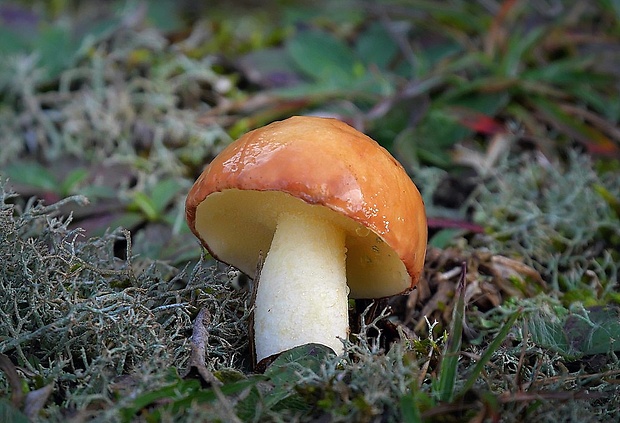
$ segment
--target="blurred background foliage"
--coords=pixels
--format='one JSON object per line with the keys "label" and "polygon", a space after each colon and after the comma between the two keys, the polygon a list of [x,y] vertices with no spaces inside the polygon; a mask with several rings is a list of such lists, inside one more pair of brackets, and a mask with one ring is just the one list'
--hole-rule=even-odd
{"label": "blurred background foliage", "polygon": [[[547,348],[548,369],[520,366],[550,377],[568,360],[617,351],[620,249],[620,5],[616,0],[576,1],[461,0],[299,1],[26,1],[0,2],[0,168],[5,216],[6,252],[25,251],[37,257],[60,252],[24,248],[28,235],[69,237],[85,245],[66,247],[56,263],[88,262],[89,243],[103,243],[110,257],[90,257],[104,267],[124,265],[135,279],[99,274],[106,289],[119,293],[135,284],[146,290],[150,276],[181,291],[178,319],[186,332],[197,303],[210,303],[233,294],[210,291],[207,300],[189,286],[198,282],[189,270],[211,265],[184,223],[184,195],[203,168],[226,144],[255,127],[300,113],[340,118],[376,139],[401,161],[424,195],[431,232],[425,281],[411,297],[391,300],[392,321],[433,340],[413,345],[436,366],[455,306],[459,268],[464,260],[470,270],[465,291],[470,322],[465,331],[474,354],[503,329],[505,316],[520,310],[514,338]],[[452,398],[458,388],[446,383],[404,381],[382,388],[402,396],[395,404],[332,383],[336,373],[351,378],[352,367],[334,367],[319,377],[304,375],[307,390],[295,393],[294,400],[316,401],[335,419],[351,411],[338,399],[350,394],[358,400],[356,418],[374,420],[382,407],[395,407],[394,420],[419,421],[421,415],[407,415],[407,405],[447,413],[436,399]],[[369,346],[369,357],[356,350],[351,364],[383,367],[412,365],[410,358],[383,357]],[[8,260],[4,292],[29,298],[19,281],[30,276],[28,268]],[[165,324],[143,315],[139,322],[162,331],[169,328],[169,297],[150,302],[143,300]],[[169,374],[155,377],[165,393],[180,388],[179,405],[200,388]],[[53,348],[25,367],[61,381],[58,370],[39,361],[62,353]],[[245,347],[232,342],[235,359],[226,360],[218,349],[218,367],[241,367]],[[180,366],[184,341],[177,335],[164,362]],[[90,381],[71,406],[90,404],[100,381]],[[489,348],[495,366],[515,360],[513,352]],[[0,352],[14,351],[8,333],[0,333]],[[232,383],[228,389],[243,389],[263,379]],[[42,322],[55,322],[62,307],[38,319]],[[506,400],[505,412],[523,413],[519,406]],[[286,393],[272,403],[287,411]],[[53,225],[42,233],[44,209]],[[477,399],[490,409],[498,406],[482,395]],[[404,383],[419,386],[405,395]],[[254,397],[239,403],[242,408],[258,400]],[[140,340],[137,352],[151,351]],[[143,404],[152,404],[147,388]],[[59,223],[54,215],[72,217]],[[126,414],[137,410],[124,403]],[[62,200],[79,194],[80,201]],[[602,365],[596,371],[616,371]],[[57,295],[72,301],[64,290]],[[1,310],[15,308],[7,301]]]}
{"label": "blurred background foliage", "polygon": [[[471,175],[484,175],[500,156],[516,151],[538,151],[549,160],[562,159],[572,147],[606,160],[611,171],[617,169],[620,109],[617,81],[620,52],[614,38],[618,34],[617,4],[603,1],[586,4],[556,1],[539,5],[528,2],[398,2],[318,2],[310,6],[293,2],[242,3],[151,2],[84,2],[58,1],[9,3],[2,5],[0,85],[2,96],[3,147],[0,162],[13,182],[41,197],[55,199],[80,191],[101,209],[84,212],[82,225],[100,234],[107,226],[135,226],[165,221],[181,232],[181,201],[174,202],[174,193],[189,185],[196,174],[222,146],[252,128],[294,114],[310,113],[338,117],[371,135],[397,156],[414,177],[421,166],[445,170],[444,181],[429,207],[448,205],[437,217],[452,216],[475,185]],[[613,206],[618,196],[599,187]],[[441,188],[457,181],[459,185],[442,192]],[[161,177],[177,180],[160,184]]]}

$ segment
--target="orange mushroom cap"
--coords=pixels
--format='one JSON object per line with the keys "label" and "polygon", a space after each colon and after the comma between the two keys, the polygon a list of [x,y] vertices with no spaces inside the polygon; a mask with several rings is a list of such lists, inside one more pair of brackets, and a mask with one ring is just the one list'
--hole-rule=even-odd
{"label": "orange mushroom cap", "polygon": [[247,133],[224,149],[206,168],[190,190],[186,202],[186,216],[189,227],[213,256],[253,277],[260,253],[268,252],[279,213],[310,210],[342,227],[346,231],[347,265],[347,281],[353,298],[378,298],[406,292],[417,284],[423,268],[427,237],[427,226],[424,206],[420,193],[402,166],[379,143],[337,119],[299,116],[276,122]]}

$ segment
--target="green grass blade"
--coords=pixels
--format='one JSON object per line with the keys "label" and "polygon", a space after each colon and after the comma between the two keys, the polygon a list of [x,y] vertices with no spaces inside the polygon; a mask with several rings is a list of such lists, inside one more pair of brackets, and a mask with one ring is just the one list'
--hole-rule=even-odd
{"label": "green grass blade", "polygon": [[458,361],[460,352],[465,314],[465,287],[466,265],[464,262],[462,268],[462,274],[456,289],[456,295],[457,301],[453,313],[452,320],[449,331],[449,337],[445,347],[440,369],[439,372],[439,381],[438,388],[440,401],[447,402],[451,402],[454,397],[456,378],[457,380]]}
{"label": "green grass blade", "polygon": [[512,315],[508,319],[484,353],[476,364],[471,374],[460,391],[459,396],[465,395],[473,386],[484,367],[490,360],[493,354],[503,342],[516,321],[522,313],[522,309],[519,309]]}
{"label": "green grass blade", "polygon": [[575,138],[585,146],[590,152],[604,155],[613,156],[620,154],[620,150],[614,141],[611,140],[607,135],[591,125],[576,118],[556,103],[549,101],[543,97],[535,96],[531,96],[530,101],[543,118],[559,130]]}
{"label": "green grass blade", "polygon": [[139,211],[150,221],[156,221],[159,216],[158,213],[157,208],[152,199],[152,198],[143,192],[136,192],[129,208],[133,211]]}
{"label": "green grass blade", "polygon": [[422,421],[413,393],[411,393],[402,397],[401,397],[399,405],[400,407],[402,422],[405,423],[421,423]]}
{"label": "green grass blade", "polygon": [[516,77],[519,73],[526,54],[538,45],[545,34],[547,30],[544,26],[543,27],[535,28],[524,34],[519,32],[513,33],[508,42],[507,50],[500,63],[501,75],[508,77]]}

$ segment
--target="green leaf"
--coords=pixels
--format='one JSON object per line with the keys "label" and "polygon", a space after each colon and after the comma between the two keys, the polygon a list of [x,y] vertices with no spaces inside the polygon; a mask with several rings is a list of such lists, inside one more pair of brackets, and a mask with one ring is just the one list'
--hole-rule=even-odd
{"label": "green leaf", "polygon": [[14,182],[38,188],[47,191],[57,193],[58,191],[58,183],[55,176],[47,169],[38,163],[36,162],[18,162],[8,165],[4,170],[4,172],[7,177]]}
{"label": "green leaf", "polygon": [[356,64],[358,61],[353,52],[345,43],[325,32],[315,30],[301,31],[287,43],[286,48],[288,53],[293,60],[296,66],[305,74],[311,78],[318,81],[331,81],[345,84],[349,82],[355,77],[354,72]]}
{"label": "green leaf", "polygon": [[527,320],[528,328],[534,342],[559,353],[565,357],[575,359],[586,355],[603,354],[615,351],[620,351],[620,342],[615,342],[620,339],[620,313],[617,308],[597,306],[571,313],[560,320],[542,312],[530,316]]}
{"label": "green leaf", "polygon": [[311,343],[296,347],[281,353],[265,371],[264,374],[277,384],[286,383],[291,380],[291,376],[295,374],[301,368],[316,372],[320,371],[320,365],[327,359],[335,355],[334,350],[324,345]]}
{"label": "green leaf", "polygon": [[79,47],[79,43],[71,37],[69,29],[58,26],[50,26],[42,30],[33,48],[40,54],[41,58],[40,62],[46,67],[48,78],[53,78],[57,76],[72,63],[75,55]]}
{"label": "green leaf", "polygon": [[150,194],[151,203],[158,217],[162,214],[170,203],[179,193],[181,189],[181,185],[176,179],[163,179],[155,185]]}
{"label": "green leaf", "polygon": [[603,307],[599,306],[589,308],[587,316],[572,315],[567,318],[564,324],[564,329],[568,337],[571,347],[585,355],[602,354],[620,350],[620,314],[618,309],[611,307]]}
{"label": "green leaf", "polygon": [[219,389],[222,394],[227,395],[235,395],[250,388],[254,389],[259,382],[264,382],[265,380],[264,375],[253,375],[245,379],[230,383],[228,383],[218,388],[203,389],[193,392],[173,404],[173,410],[176,412],[187,409],[198,403],[209,403],[214,401],[218,398],[215,389]]}
{"label": "green leaf", "polygon": [[[404,136],[399,136],[396,142],[396,148],[405,153],[409,156],[413,154],[418,158],[439,167],[445,168],[451,166],[452,160],[449,149],[464,138],[471,131],[464,127],[453,117],[447,111],[440,108],[433,108],[419,124]],[[410,142],[411,146],[403,145]]]}
{"label": "green leaf", "polygon": [[453,98],[445,104],[447,114],[452,116],[455,109],[466,109],[490,116],[494,116],[510,102],[510,94],[503,91],[497,92],[474,92],[467,95]]}
{"label": "green leaf", "polygon": [[317,344],[306,344],[284,352],[269,366],[261,376],[267,380],[272,387],[263,392],[257,388],[251,390],[245,398],[237,404],[236,410],[240,418],[244,421],[258,420],[257,410],[281,410],[286,409],[295,412],[307,412],[312,406],[298,394],[296,387],[299,383],[301,375],[305,372],[318,372],[321,364],[326,359],[335,354],[330,348]]}
{"label": "green leaf", "polygon": [[8,28],[0,26],[0,56],[5,57],[9,55],[17,53],[26,51],[28,48],[29,41],[22,35]]}
{"label": "green leaf", "polygon": [[72,194],[76,194],[76,188],[89,174],[87,169],[83,168],[79,168],[70,172],[64,179],[60,185],[59,189],[63,196],[67,196]]}
{"label": "green leaf", "polygon": [[134,212],[126,212],[119,217],[113,220],[108,226],[113,229],[120,227],[128,229],[132,229],[144,221],[144,217],[142,214]]}
{"label": "green leaf", "polygon": [[436,21],[443,26],[447,28],[453,29],[457,28],[463,31],[471,33],[483,33],[487,31],[488,23],[488,17],[484,14],[476,13],[474,9],[466,6],[469,2],[449,2],[427,1],[416,1],[412,3],[418,11],[426,11],[431,16],[425,16],[424,20],[428,23]]}
{"label": "green leaf", "polygon": [[132,401],[130,405],[120,410],[121,415],[125,421],[131,421],[136,415],[141,410],[150,405],[160,400],[166,399],[166,401],[175,402],[175,400],[183,398],[193,393],[197,392],[200,388],[200,382],[197,380],[183,380],[179,378],[171,384],[158,389],[152,390],[138,396]]}
{"label": "green leaf", "polygon": [[390,63],[395,57],[398,52],[398,47],[392,37],[381,23],[374,23],[359,36],[355,46],[357,55],[366,66],[376,66],[381,69],[386,69]]}
{"label": "green leaf", "polygon": [[158,211],[153,199],[143,192],[136,192],[133,197],[132,202],[130,206],[130,211],[139,210],[145,216],[147,220],[151,221],[155,221],[159,216]]}
{"label": "green leaf", "polygon": [[224,395],[235,395],[250,388],[254,390],[258,383],[267,380],[263,375],[253,375],[249,378],[235,379],[218,388],[201,388],[200,382],[195,379],[181,379],[174,371],[168,385],[149,391],[137,396],[129,405],[121,409],[120,413],[125,421],[133,421],[136,415],[140,413],[149,420],[158,421],[164,411],[175,414],[189,409],[197,404],[209,404],[215,402],[218,398],[217,389]]}
{"label": "green leaf", "polygon": [[458,106],[471,108],[480,112],[490,114],[502,105],[507,103],[511,97],[510,90],[516,85],[516,79],[493,76],[482,76],[471,81],[453,81],[454,86],[437,97],[436,106]]}
{"label": "green leaf", "polygon": [[615,121],[620,114],[620,97],[614,96],[615,95],[606,96],[606,89],[598,90],[594,86],[581,84],[582,85],[574,86],[570,85],[563,88],[577,99],[581,100],[586,105],[590,107],[608,121]]}
{"label": "green leaf", "polygon": [[290,2],[282,11],[282,18],[281,22],[284,26],[307,25],[316,22],[324,23],[331,22],[336,25],[342,25],[351,27],[355,27],[366,22],[367,15],[362,7],[355,7],[360,5],[353,0],[339,0],[341,1],[317,2]]}
{"label": "green leaf", "polygon": [[[440,73],[455,73],[460,70],[472,67],[474,64],[479,68],[479,62],[474,54],[465,55],[460,60],[455,56],[463,51],[463,47],[458,43],[450,41],[435,45],[431,45],[424,49],[415,53],[415,75],[416,79],[428,78],[429,74],[435,74],[440,69]],[[451,56],[454,60],[448,61]],[[410,68],[409,64],[406,68]],[[407,75],[401,72],[405,76]]]}
{"label": "green leaf", "polygon": [[261,404],[262,395],[257,386],[252,386],[249,390],[245,392],[245,397],[235,405],[235,411],[240,420],[244,422],[255,421],[259,421],[261,416],[260,415],[264,410]]}
{"label": "green leaf", "polygon": [[333,350],[326,346],[318,344],[306,344],[284,352],[268,367],[264,373],[270,380],[274,386],[273,390],[266,395],[264,399],[264,403],[268,408],[272,408],[282,401],[296,395],[295,387],[299,381],[301,372],[319,372],[321,364],[329,357],[334,356]]}
{"label": "green leaf", "polygon": [[443,229],[434,234],[432,238],[430,239],[428,244],[433,247],[443,249],[450,245],[455,238],[459,235],[463,233],[463,229],[447,228],[448,229]]}
{"label": "green leaf", "polygon": [[523,72],[520,76],[522,79],[543,81],[559,86],[586,85],[597,82],[600,84],[610,82],[609,78],[597,75],[587,68],[592,60],[581,58],[573,58],[555,61]]}

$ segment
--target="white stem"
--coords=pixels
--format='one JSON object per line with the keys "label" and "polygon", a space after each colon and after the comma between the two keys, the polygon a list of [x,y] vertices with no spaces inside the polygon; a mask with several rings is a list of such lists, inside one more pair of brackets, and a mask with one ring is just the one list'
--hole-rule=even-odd
{"label": "white stem", "polygon": [[343,352],[343,344],[338,338],[346,338],[348,330],[348,289],[346,281],[346,267],[345,232],[326,220],[309,215],[284,213],[279,217],[277,227],[260,275],[254,310],[254,338],[257,361],[291,348],[309,343],[319,343],[330,347],[337,353]]}

